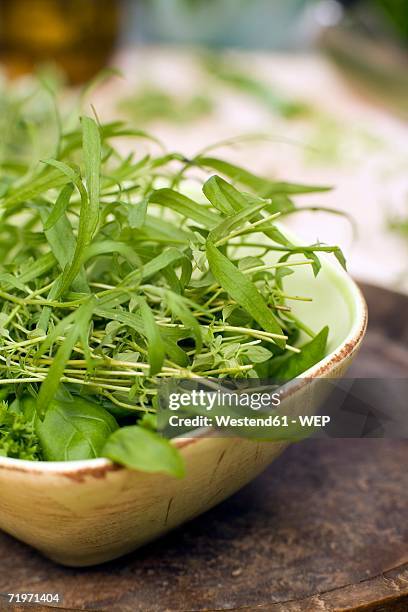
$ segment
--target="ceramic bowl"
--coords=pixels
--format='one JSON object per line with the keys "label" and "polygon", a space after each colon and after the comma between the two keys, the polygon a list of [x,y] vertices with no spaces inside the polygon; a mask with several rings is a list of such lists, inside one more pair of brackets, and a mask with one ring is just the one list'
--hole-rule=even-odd
{"label": "ceramic bowl", "polygon": [[[33,462],[0,458],[0,528],[40,551],[49,558],[67,566],[87,566],[107,561],[128,553],[209,509],[235,492],[264,470],[287,446],[287,442],[258,442],[241,438],[221,437],[199,431],[194,437],[174,440],[186,462],[186,477],[180,480],[163,474],[149,474],[128,470],[103,459],[59,463]],[[296,410],[307,405],[309,411],[316,410],[322,397],[310,381],[343,376],[355,356],[366,330],[367,314],[365,302],[358,288],[351,278],[334,264],[325,260],[317,279],[304,267],[287,279],[288,288],[295,281],[296,291],[314,297],[314,303],[298,303],[297,311],[316,332],[326,324],[330,325],[329,354],[305,374],[304,384],[299,380],[284,400],[288,410]]]}

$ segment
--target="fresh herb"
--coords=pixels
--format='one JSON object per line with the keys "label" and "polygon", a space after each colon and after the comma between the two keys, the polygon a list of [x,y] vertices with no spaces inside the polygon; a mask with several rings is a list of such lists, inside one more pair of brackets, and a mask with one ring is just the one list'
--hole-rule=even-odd
{"label": "fresh herb", "polygon": [[[0,250],[0,389],[2,393],[0,440],[4,455],[54,461],[106,457],[135,469],[164,472],[179,477],[184,472],[181,459],[174,447],[157,433],[155,418],[159,380],[259,377],[263,367],[285,362],[287,375],[296,376],[325,355],[327,332],[323,332],[302,349],[301,334],[315,334],[293,314],[291,304],[302,297],[285,294],[285,277],[301,266],[310,266],[316,276],[321,268],[319,253],[331,253],[344,265],[340,248],[323,244],[301,245],[292,243],[275,221],[300,210],[294,200],[303,194],[325,192],[328,188],[270,180],[218,158],[201,153],[189,159],[178,153],[163,152],[152,137],[121,122],[101,123],[85,115],[79,123],[58,118],[57,139],[39,161],[29,142],[14,150],[11,139],[4,141],[0,187]],[[123,156],[116,144],[122,138],[137,138],[148,143],[152,151]],[[198,185],[190,180],[202,175]],[[23,103],[20,121],[24,121]]]}
{"label": "fresh herb", "polygon": [[237,67],[234,63],[229,61],[218,54],[211,55],[207,54],[203,59],[203,66],[216,81],[250,97],[275,115],[290,118],[298,117],[307,114],[310,110],[307,103],[299,100],[293,99],[279,91],[277,88],[270,85],[263,80],[254,76],[248,72]]}
{"label": "fresh herb", "polygon": [[184,465],[180,455],[167,439],[161,438],[154,432],[146,428],[138,426],[128,426],[117,430],[114,434],[111,435],[103,450],[103,455],[116,462],[124,464],[132,469],[150,472],[163,472],[180,478],[184,476]]}
{"label": "fresh herb", "polygon": [[42,455],[40,442],[35,432],[33,421],[28,418],[26,414],[19,410],[17,401],[11,407],[4,401],[0,403],[0,456],[34,461],[42,458]]}
{"label": "fresh herb", "polygon": [[118,105],[118,110],[127,116],[130,120],[142,124],[160,120],[178,124],[185,124],[194,122],[210,114],[214,109],[214,103],[211,97],[202,93],[184,97],[173,95],[157,86],[151,85],[145,85],[141,90],[121,100]]}
{"label": "fresh herb", "polygon": [[110,435],[118,429],[118,425],[114,417],[104,408],[82,398],[76,397],[69,401],[56,400],[51,403],[43,420],[38,419],[36,430],[42,449],[43,458],[48,461],[69,461],[79,459],[90,459],[100,457],[103,448]]}
{"label": "fresh herb", "polygon": [[327,344],[329,330],[326,325],[311,341],[303,345],[300,353],[293,355],[287,355],[275,360],[275,365],[272,361],[269,371],[265,375],[266,378],[271,378],[282,382],[289,381],[297,377],[317,363],[325,353]]}

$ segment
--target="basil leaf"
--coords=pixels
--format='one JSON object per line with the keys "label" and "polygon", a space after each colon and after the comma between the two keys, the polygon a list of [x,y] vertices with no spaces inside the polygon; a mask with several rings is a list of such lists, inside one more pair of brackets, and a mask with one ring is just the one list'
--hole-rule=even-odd
{"label": "basil leaf", "polygon": [[114,461],[131,469],[138,470],[151,473],[160,472],[169,474],[178,478],[183,478],[185,471],[183,460],[177,449],[167,440],[163,438],[158,434],[143,427],[135,426],[128,426],[120,429],[113,433],[108,440],[102,450],[102,455]]}
{"label": "basil leaf", "polygon": [[68,461],[88,459],[100,457],[107,438],[118,428],[118,424],[112,415],[102,407],[81,398],[76,398],[72,401],[52,401],[43,421],[38,418],[36,428],[36,432],[40,441],[45,461]]}

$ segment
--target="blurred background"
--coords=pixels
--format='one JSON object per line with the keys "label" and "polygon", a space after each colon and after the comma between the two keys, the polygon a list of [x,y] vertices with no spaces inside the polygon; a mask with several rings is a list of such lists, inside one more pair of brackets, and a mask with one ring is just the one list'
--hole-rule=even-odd
{"label": "blurred background", "polygon": [[[355,218],[357,232],[354,236],[347,221],[324,213],[293,216],[294,227],[305,239],[339,243],[346,251],[351,271],[356,278],[408,291],[408,0],[0,0],[0,141],[13,118],[13,109],[26,113],[24,123],[43,128],[45,144],[52,104],[39,92],[38,82],[60,92],[64,100],[94,80],[87,104],[93,104],[101,119],[124,118],[158,136],[167,147],[191,154],[218,141],[228,141],[218,153],[257,172],[286,180],[334,185],[333,191],[307,203],[340,209]],[[19,138],[24,142],[24,128],[20,126]],[[110,66],[115,70],[97,74]]]}

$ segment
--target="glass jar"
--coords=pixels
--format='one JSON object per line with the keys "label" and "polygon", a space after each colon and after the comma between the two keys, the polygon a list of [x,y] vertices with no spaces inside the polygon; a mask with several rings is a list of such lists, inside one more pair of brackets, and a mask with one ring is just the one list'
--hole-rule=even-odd
{"label": "glass jar", "polygon": [[120,18],[121,0],[0,0],[0,59],[10,76],[17,76],[31,71],[36,65],[51,62],[63,69],[71,83],[85,82],[106,65],[115,47],[120,29]]}

